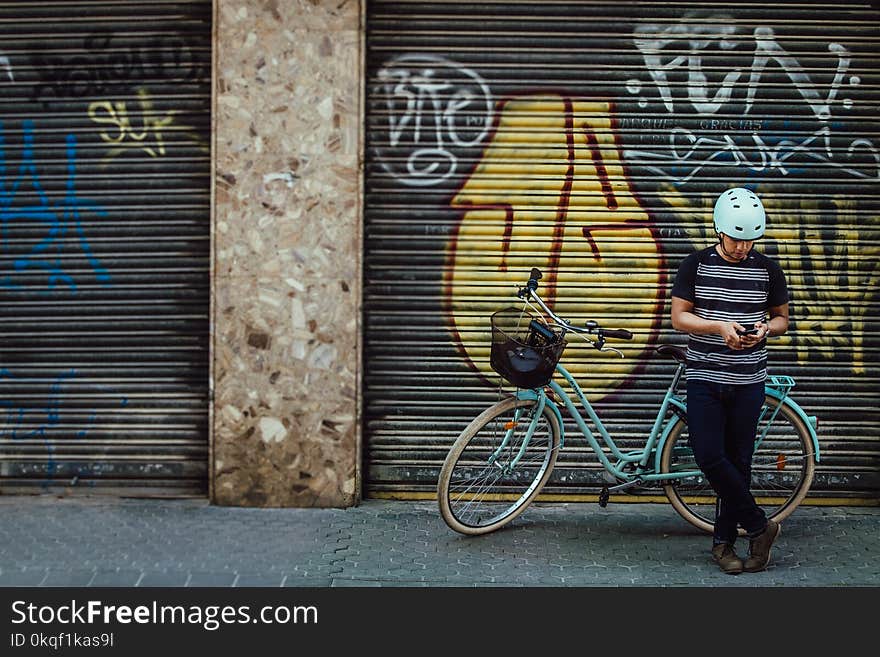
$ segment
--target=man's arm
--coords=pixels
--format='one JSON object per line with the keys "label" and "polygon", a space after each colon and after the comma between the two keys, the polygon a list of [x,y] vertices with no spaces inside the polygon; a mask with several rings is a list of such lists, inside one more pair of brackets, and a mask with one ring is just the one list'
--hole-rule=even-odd
{"label": "man's arm", "polygon": [[743,326],[737,322],[728,322],[708,320],[699,317],[693,312],[694,306],[693,302],[672,295],[671,315],[673,328],[679,331],[696,334],[715,334],[720,335],[728,346],[734,349],[741,349],[746,345],[738,334],[736,330],[744,330]]}
{"label": "man's arm", "polygon": [[769,308],[768,337],[773,337],[783,335],[787,332],[789,323],[789,304],[787,303]]}

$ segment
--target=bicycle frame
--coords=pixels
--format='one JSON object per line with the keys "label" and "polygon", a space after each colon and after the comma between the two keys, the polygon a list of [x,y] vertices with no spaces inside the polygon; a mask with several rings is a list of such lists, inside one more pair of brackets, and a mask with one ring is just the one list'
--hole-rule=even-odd
{"label": "bicycle frame", "polygon": [[[679,363],[656,416],[650,433],[642,449],[626,452],[621,451],[573,376],[559,363],[555,369],[571,387],[603,441],[618,462],[612,462],[583,418],[571,396],[554,379],[547,385],[562,402],[606,470],[624,483],[614,487],[619,490],[629,486],[648,482],[687,478],[701,475],[700,470],[680,471],[673,473],[660,473],[660,453],[678,417],[686,418],[686,404],[676,391],[685,369],[684,365]],[[764,391],[781,402],[770,418],[762,434],[756,438],[756,449],[764,439],[783,403],[790,407],[804,422],[810,433],[816,462],[820,460],[816,416],[808,416],[787,394],[796,385],[793,378],[785,376],[772,376],[768,380]],[[538,405],[517,456],[509,466],[514,467],[524,453],[545,407],[549,407],[557,418],[560,431],[560,450],[564,445],[565,433],[562,414],[556,402],[548,396],[544,388],[527,390],[519,389],[516,394],[517,399],[538,401]],[[507,430],[501,445],[489,459],[494,461],[509,441],[514,427]],[[627,471],[622,468],[635,463],[635,471]],[[674,413],[667,419],[670,409]],[[514,419],[519,420],[519,412]]]}
{"label": "bicycle frame", "polygon": [[[684,371],[684,366],[678,366],[671,383],[667,389],[644,447],[638,450],[623,452],[618,446],[575,379],[562,365],[558,363],[556,370],[567,382],[595,427],[601,439],[616,459],[616,463],[609,459],[593,432],[584,420],[575,402],[565,389],[554,380],[547,385],[561,401],[606,470],[622,481],[637,483],[688,477],[698,475],[700,471],[685,471],[661,475],[658,466],[651,464],[652,456],[668,433],[664,428],[664,421],[670,409],[675,413],[665,426],[670,427],[678,412],[686,412],[684,402],[675,392]],[[559,420],[560,432],[560,449],[564,446],[565,433],[562,421],[562,413],[554,400],[548,397],[546,391],[542,389],[518,390],[516,394],[519,399],[537,400],[540,407],[549,406]],[[540,415],[535,413],[526,434],[525,444],[530,439]],[[629,464],[635,464],[635,471],[629,472],[622,468]]]}

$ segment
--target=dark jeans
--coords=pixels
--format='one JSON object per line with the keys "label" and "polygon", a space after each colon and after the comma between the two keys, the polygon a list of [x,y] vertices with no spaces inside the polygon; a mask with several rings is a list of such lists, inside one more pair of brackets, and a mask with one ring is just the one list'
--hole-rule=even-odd
{"label": "dark jeans", "polygon": [[765,513],[756,503],[750,491],[751,465],[758,418],[764,399],[764,384],[730,385],[694,380],[687,382],[687,409],[689,438],[695,459],[719,498],[713,538],[715,543],[734,543],[737,535],[737,525],[741,525],[751,537],[763,531],[767,523]]}

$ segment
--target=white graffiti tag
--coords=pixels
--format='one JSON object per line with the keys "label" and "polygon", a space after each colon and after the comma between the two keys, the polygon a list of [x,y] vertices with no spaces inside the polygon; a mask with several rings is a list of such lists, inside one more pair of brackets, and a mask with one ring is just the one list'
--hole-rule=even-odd
{"label": "white graffiti tag", "polygon": [[[665,28],[655,25],[643,26],[636,31],[634,41],[656,86],[666,109],[671,113],[675,111],[672,88],[666,73],[686,65],[688,99],[698,114],[715,114],[730,100],[734,87],[743,75],[743,67],[735,68],[725,74],[715,95],[710,98],[709,83],[702,67],[703,57],[716,41],[720,50],[731,51],[738,45],[732,38],[737,30],[726,17],[712,17],[720,20],[722,24],[680,24]],[[747,95],[744,113],[748,113],[754,102],[764,70],[771,60],[778,64],[813,111],[817,118],[824,121],[831,117],[831,108],[850,64],[850,53],[839,43],[828,43],[828,50],[838,57],[836,74],[827,96],[823,98],[809,76],[795,58],[779,45],[771,28],[760,26],[754,29],[754,53],[748,68],[749,76],[746,86]],[[671,45],[677,51],[682,50],[681,40],[687,40],[687,53],[664,61],[665,49]],[[641,90],[637,80],[629,80],[634,91]]]}
{"label": "white graffiti tag", "polygon": [[478,74],[442,57],[413,54],[395,58],[378,72],[377,98],[384,102],[388,128],[387,139],[378,139],[375,150],[384,168],[406,185],[425,186],[437,184],[455,173],[458,159],[455,150],[475,146],[485,138],[492,124],[493,104],[489,88]]}
{"label": "white graffiti tag", "polygon": [[12,66],[10,61],[7,56],[0,55],[0,68],[5,69],[7,75],[10,81],[14,82],[14,78]]}
{"label": "white graffiti tag", "polygon": [[798,91],[809,105],[819,120],[826,121],[831,118],[831,106],[837,94],[850,63],[850,53],[841,45],[833,42],[828,44],[828,51],[838,56],[837,70],[826,98],[822,98],[811,79],[794,57],[790,56],[776,41],[773,30],[768,27],[757,27],[754,32],[756,47],[749,80],[747,101],[744,113],[748,113],[753,103],[761,75],[769,60],[775,60],[786,73]]}
{"label": "white graffiti tag", "polygon": [[[837,98],[845,83],[852,89],[862,84],[859,76],[848,74],[852,54],[836,41],[827,44],[828,53],[837,60],[828,68],[835,73],[829,84],[818,85],[799,61],[780,45],[772,28],[758,25],[747,35],[737,34],[737,23],[725,15],[687,14],[680,23],[673,25],[648,24],[637,27],[632,36],[667,114],[675,117],[661,120],[670,123],[668,137],[654,133],[639,140],[657,145],[667,142],[668,149],[660,151],[629,148],[623,154],[632,163],[638,162],[674,181],[686,182],[707,166],[742,167],[756,174],[769,173],[786,176],[810,170],[808,165],[826,167],[863,179],[880,180],[880,154],[870,139],[834,134],[832,118],[853,109],[852,98]],[[775,122],[762,116],[778,114],[778,110],[766,112],[760,92],[770,86],[761,77],[772,75],[774,102],[780,100],[780,77],[789,81],[794,90],[783,95],[785,104],[806,103],[806,108]],[[648,105],[641,80],[634,78],[626,82],[628,92],[638,96],[640,108]],[[717,75],[713,87],[703,68],[706,61],[715,69],[720,58],[730,69]],[[694,133],[697,126],[709,134]],[[770,135],[759,134],[760,130],[770,130]]]}
{"label": "white graffiti tag", "polygon": [[[655,25],[646,25],[637,29],[634,39],[635,44],[642,54],[647,68],[657,87],[667,111],[675,112],[672,92],[667,73],[686,64],[688,68],[688,98],[699,114],[709,114],[717,112],[730,97],[734,85],[742,74],[742,70],[736,69],[727,73],[714,97],[710,101],[706,76],[702,70],[702,53],[716,40],[721,50],[732,50],[736,44],[726,39],[735,32],[735,26],[723,20],[720,25],[704,24],[691,25],[682,23],[665,28]],[[677,43],[681,38],[688,41],[688,54],[675,57],[664,63],[663,58],[666,47]],[[632,92],[641,90],[637,80],[631,80]]]}
{"label": "white graffiti tag", "polygon": [[[784,176],[791,174],[789,160],[799,154],[859,178],[880,180],[880,153],[869,140],[860,138],[852,141],[847,148],[847,159],[854,160],[862,150],[868,154],[868,164],[853,166],[835,161],[830,144],[831,129],[825,126],[799,141],[783,140],[772,146],[767,144],[756,132],[751,135],[752,143],[744,147],[736,142],[729,134],[718,138],[697,136],[692,132],[682,128],[674,128],[669,136],[669,153],[659,153],[634,149],[624,150],[624,156],[631,163],[644,163],[653,171],[682,183],[690,180],[701,170],[707,166],[744,167],[755,173],[777,172]],[[680,167],[685,165],[689,169],[686,175],[673,177],[656,164],[657,160]]]}

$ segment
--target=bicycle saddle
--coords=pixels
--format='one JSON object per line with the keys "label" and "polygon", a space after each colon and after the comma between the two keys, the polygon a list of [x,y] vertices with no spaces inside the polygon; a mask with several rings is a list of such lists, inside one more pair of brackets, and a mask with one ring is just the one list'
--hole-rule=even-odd
{"label": "bicycle saddle", "polygon": [[687,359],[685,350],[673,345],[663,344],[656,347],[656,352],[662,355],[673,358],[673,359],[682,364],[686,364]]}

